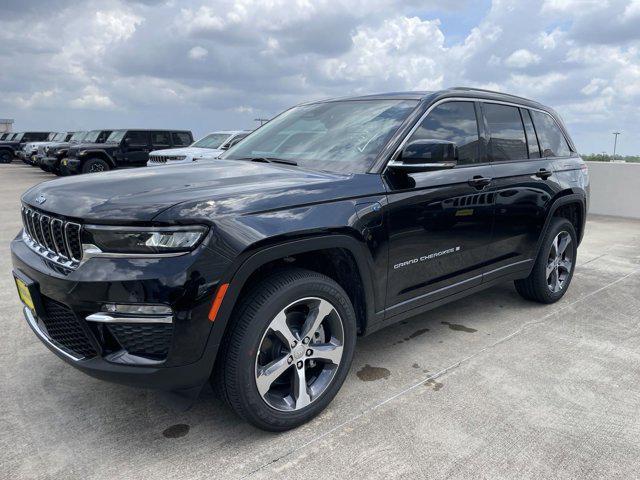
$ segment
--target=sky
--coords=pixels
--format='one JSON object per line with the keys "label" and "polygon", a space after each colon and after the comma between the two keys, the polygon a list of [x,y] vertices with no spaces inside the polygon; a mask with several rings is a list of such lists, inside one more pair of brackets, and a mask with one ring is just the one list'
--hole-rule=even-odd
{"label": "sky", "polygon": [[0,4],[0,118],[15,118],[14,130],[72,130],[102,128],[187,128],[199,137],[212,130],[255,128],[255,118],[268,118],[297,103],[326,97],[410,90],[431,90],[457,86],[487,88],[532,98],[559,111],[581,153],[612,152],[614,131],[620,131],[618,154],[640,155],[640,0],[445,0],[331,0],[141,1],[4,0]]}

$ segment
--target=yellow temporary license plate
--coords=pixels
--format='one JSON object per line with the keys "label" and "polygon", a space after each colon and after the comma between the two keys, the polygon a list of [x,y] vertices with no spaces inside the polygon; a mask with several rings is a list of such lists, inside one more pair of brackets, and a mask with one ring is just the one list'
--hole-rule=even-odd
{"label": "yellow temporary license plate", "polygon": [[68,159],[66,158],[65,157],[62,161],[62,165],[66,166],[68,162]]}
{"label": "yellow temporary license plate", "polygon": [[18,278],[14,277],[16,284],[19,296],[21,300],[26,306],[32,310],[35,310],[34,303],[32,298],[28,287],[23,281]]}

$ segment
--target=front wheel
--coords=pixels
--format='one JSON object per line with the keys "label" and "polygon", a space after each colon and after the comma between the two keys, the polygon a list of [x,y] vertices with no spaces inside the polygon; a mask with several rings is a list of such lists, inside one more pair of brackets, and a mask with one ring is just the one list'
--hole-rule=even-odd
{"label": "front wheel", "polygon": [[82,172],[86,174],[87,173],[97,173],[110,170],[109,164],[105,161],[101,159],[97,158],[89,158],[84,164],[82,168]]}
{"label": "front wheel", "polygon": [[542,303],[553,303],[562,298],[567,290],[571,281],[575,267],[577,251],[577,235],[571,222],[565,218],[554,217],[543,239],[539,254],[530,275],[525,279],[515,281],[516,290],[524,298]]}
{"label": "front wheel", "polygon": [[10,151],[6,150],[1,150],[0,153],[0,163],[11,163],[13,159],[13,155]]}
{"label": "front wheel", "polygon": [[335,281],[319,273],[298,269],[288,269],[273,275],[253,286],[250,293],[241,300],[232,319],[232,326],[216,366],[214,387],[238,414],[254,425],[265,430],[282,431],[301,425],[317,415],[329,404],[340,388],[349,370],[355,348],[356,332],[355,312],[348,296]]}

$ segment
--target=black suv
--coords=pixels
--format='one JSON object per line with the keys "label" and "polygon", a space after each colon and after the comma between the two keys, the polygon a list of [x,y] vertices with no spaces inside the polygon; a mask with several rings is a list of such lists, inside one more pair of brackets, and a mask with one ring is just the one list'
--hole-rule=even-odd
{"label": "black suv", "polygon": [[69,149],[68,156],[62,163],[69,173],[96,173],[118,168],[125,168],[146,166],[150,151],[190,145],[193,141],[192,132],[183,130],[113,130],[104,144],[83,144]]}
{"label": "black suv", "polygon": [[10,163],[13,159],[26,143],[33,142],[46,141],[52,132],[21,132],[14,134],[9,140],[0,141],[0,163]]}
{"label": "black suv", "polygon": [[95,144],[103,144],[112,132],[112,130],[93,130],[88,132],[84,131],[75,132],[67,141],[55,144],[47,145],[42,148],[42,152],[39,151],[38,155],[42,155],[38,163],[41,169],[45,171],[51,172],[57,175],[64,175],[68,173],[61,168],[62,161],[67,155],[70,147],[84,143]]}
{"label": "black suv", "polygon": [[82,181],[63,179],[37,185],[22,196],[24,228],[11,244],[14,273],[27,321],[41,341],[66,362],[95,377],[126,384],[167,389],[195,397],[209,378],[218,394],[242,417],[263,429],[284,430],[306,422],[327,406],[346,378],[358,337],[502,282],[514,281],[518,292],[526,299],[549,304],[560,299],[569,287],[585,225],[589,191],[588,172],[559,117],[548,107],[519,97],[473,89],[457,88],[431,93],[398,93],[314,102],[296,106],[267,123],[212,163],[100,174]]}

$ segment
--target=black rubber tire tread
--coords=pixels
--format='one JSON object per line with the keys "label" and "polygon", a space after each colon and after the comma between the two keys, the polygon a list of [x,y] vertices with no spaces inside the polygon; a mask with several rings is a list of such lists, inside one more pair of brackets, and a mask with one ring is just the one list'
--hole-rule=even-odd
{"label": "black rubber tire tread", "polygon": [[88,158],[84,163],[82,167],[82,173],[87,174],[87,173],[91,173],[90,170],[91,165],[98,163],[103,164],[105,168],[103,171],[109,171],[111,168],[109,164],[104,160],[99,158]]}
{"label": "black rubber tire tread", "polygon": [[[296,268],[288,268],[279,271],[254,284],[248,294],[241,298],[232,316],[230,328],[223,341],[212,379],[214,391],[221,398],[241,417],[261,429],[272,431],[282,431],[294,428],[308,421],[319,413],[330,403],[345,379],[351,363],[357,334],[355,312],[347,294],[337,283],[328,277],[317,272]],[[252,385],[248,388],[241,380],[242,362],[247,362],[248,355],[243,355],[243,344],[248,334],[259,333],[259,339],[271,318],[261,318],[261,310],[269,308],[286,298],[288,292],[300,288],[309,288],[318,296],[329,296],[342,317],[345,338],[343,356],[340,367],[331,384],[320,398],[304,409],[297,412],[280,412],[270,407],[258,396],[259,402],[253,399]],[[256,321],[265,322],[264,326],[256,325]],[[260,345],[251,345],[252,352]],[[250,354],[249,361],[254,362],[254,357]]]}
{"label": "black rubber tire tread", "polygon": [[[568,219],[561,217],[554,217],[551,222],[542,242],[542,244],[533,268],[530,274],[527,278],[514,281],[515,287],[517,291],[523,298],[540,303],[548,304],[555,303],[563,297],[569,287],[575,269],[577,253],[577,236],[573,225]],[[571,237],[572,242],[571,246],[574,250],[572,269],[569,277],[564,288],[555,294],[548,289],[545,270],[551,244],[556,235],[563,230],[567,231]]]}

